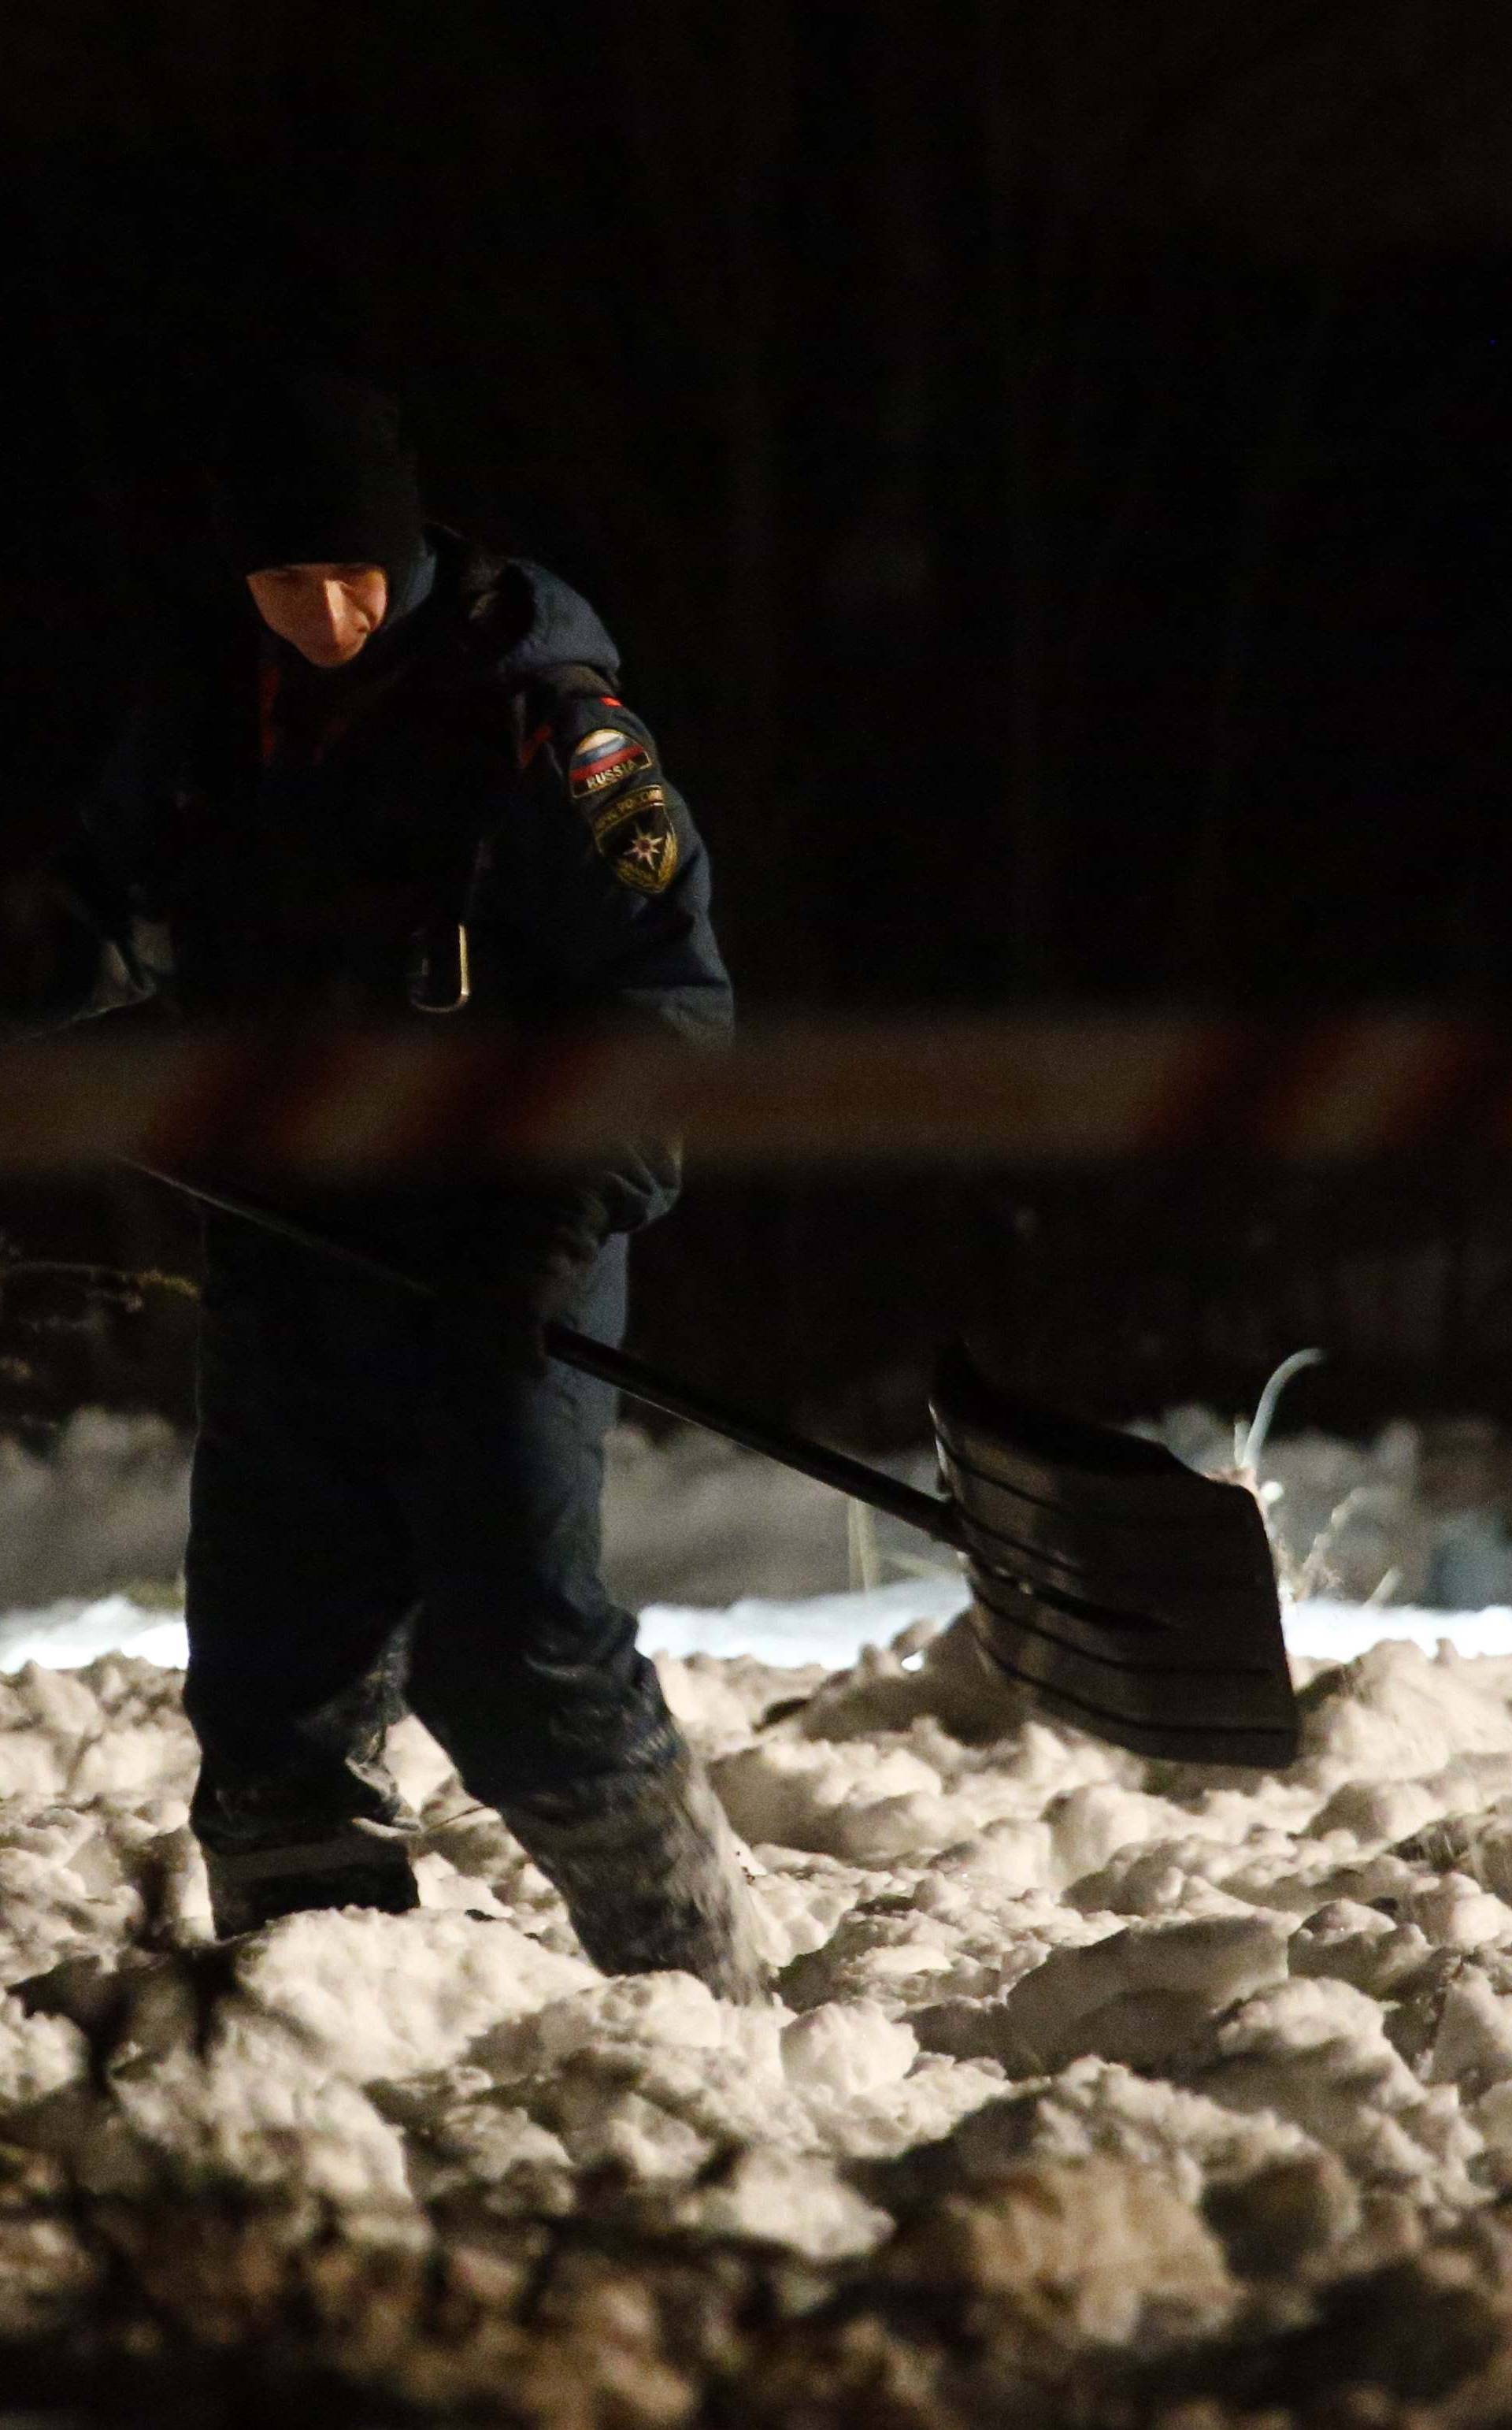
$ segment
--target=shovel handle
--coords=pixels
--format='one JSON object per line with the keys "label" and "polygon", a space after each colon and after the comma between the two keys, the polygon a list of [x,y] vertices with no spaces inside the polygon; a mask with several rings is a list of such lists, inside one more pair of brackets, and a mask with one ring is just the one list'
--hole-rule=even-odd
{"label": "shovel handle", "polygon": [[716,1397],[667,1376],[638,1358],[557,1323],[546,1327],[545,1341],[550,1353],[571,1365],[612,1384],[627,1395],[773,1459],[951,1545],[958,1545],[955,1503],[908,1486],[849,1456],[812,1442],[777,1424],[733,1408]]}
{"label": "shovel handle", "polygon": [[[546,1325],[543,1343],[551,1356],[618,1389],[623,1394],[772,1459],[958,1550],[962,1542],[955,1503],[906,1485],[854,1458],[813,1442],[775,1423],[729,1406],[716,1396],[664,1374],[638,1357],[557,1322]],[[133,1163],[131,1169],[207,1206],[230,1214],[376,1279],[426,1299],[438,1296],[437,1284],[330,1237],[284,1213],[141,1163]]]}

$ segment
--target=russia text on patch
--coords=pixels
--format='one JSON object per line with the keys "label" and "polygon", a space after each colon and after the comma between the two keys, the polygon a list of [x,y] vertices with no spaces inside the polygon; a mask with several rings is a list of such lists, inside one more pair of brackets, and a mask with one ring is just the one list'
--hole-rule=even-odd
{"label": "russia text on patch", "polygon": [[621,729],[602,728],[590,732],[575,746],[570,761],[569,778],[572,794],[576,799],[588,798],[654,765],[651,755],[643,743]]}

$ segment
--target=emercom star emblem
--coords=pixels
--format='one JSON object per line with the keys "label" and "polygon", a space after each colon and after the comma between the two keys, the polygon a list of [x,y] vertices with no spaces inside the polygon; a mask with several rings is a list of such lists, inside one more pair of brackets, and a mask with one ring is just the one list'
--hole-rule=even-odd
{"label": "emercom star emblem", "polygon": [[659,893],[670,884],[677,870],[679,858],[677,836],[669,812],[664,786],[656,783],[638,787],[613,798],[591,818],[595,841],[623,883],[646,893]]}

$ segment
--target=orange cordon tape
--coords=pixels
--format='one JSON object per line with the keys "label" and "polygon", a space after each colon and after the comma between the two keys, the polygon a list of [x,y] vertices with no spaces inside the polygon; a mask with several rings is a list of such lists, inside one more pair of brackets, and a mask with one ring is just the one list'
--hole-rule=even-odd
{"label": "orange cordon tape", "polygon": [[122,1158],[160,1166],[229,1162],[253,1172],[317,1177],[481,1173],[520,1161],[574,1162],[635,1135],[682,1135],[690,1163],[705,1169],[841,1168],[889,1163],[1078,1167],[1153,1157],[1225,1156],[1323,1165],[1459,1147],[1512,1151],[1512,1023],[1412,1013],[1362,1013],[1288,1024],[1238,1017],[1120,1017],[1103,1012],[751,1024],[732,1049],[719,1052],[610,1032],[549,1041],[480,1020],[447,1029],[143,1029],[109,1017],[0,1052],[0,1171],[81,1169]]}

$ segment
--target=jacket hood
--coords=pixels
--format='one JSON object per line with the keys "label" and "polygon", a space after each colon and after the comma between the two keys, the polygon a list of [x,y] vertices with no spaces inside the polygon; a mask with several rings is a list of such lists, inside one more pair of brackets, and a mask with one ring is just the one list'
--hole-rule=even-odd
{"label": "jacket hood", "polygon": [[451,588],[474,645],[495,674],[513,685],[554,665],[587,664],[612,680],[618,674],[621,653],[592,607],[565,580],[527,558],[501,557],[442,527],[433,527],[430,534],[441,561],[439,587]]}

